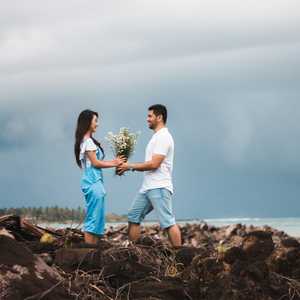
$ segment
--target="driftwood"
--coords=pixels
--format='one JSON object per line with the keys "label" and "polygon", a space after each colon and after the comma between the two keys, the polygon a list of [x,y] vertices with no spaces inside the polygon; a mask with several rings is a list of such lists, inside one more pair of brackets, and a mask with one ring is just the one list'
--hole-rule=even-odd
{"label": "driftwood", "polygon": [[3,215],[5,216],[0,216],[0,225],[5,222],[11,219],[15,219],[19,220],[20,223],[20,218],[19,216],[11,215]]}
{"label": "driftwood", "polygon": [[[115,228],[108,228],[107,233],[96,248],[82,248],[83,233],[76,229],[45,229],[29,223],[15,216],[2,216],[0,222],[0,299],[75,299],[144,300],[148,299],[181,300],[201,299],[208,300],[272,300],[300,300],[300,244],[298,239],[289,236],[283,232],[267,227],[257,227],[238,224],[219,228],[204,223],[181,226],[182,237],[184,246],[174,249],[170,248],[165,233],[156,226],[142,227],[142,237],[135,243],[128,242],[126,225]],[[39,242],[46,232],[56,237],[49,243]]]}
{"label": "driftwood", "polygon": [[22,219],[18,216],[12,215],[7,215],[3,216],[0,216],[0,229],[6,229],[8,233],[15,235],[16,239],[22,241],[35,241],[40,240],[42,236],[46,233],[50,233],[52,235],[57,238],[63,236],[63,234],[56,230],[49,228],[43,228],[39,226],[33,224],[28,220]]}
{"label": "driftwood", "polygon": [[42,229],[41,229],[34,225],[24,219],[21,222],[21,227],[24,228],[24,229],[29,231],[33,234],[38,238],[41,238],[46,231]]}
{"label": "driftwood", "polygon": [[[50,267],[40,258],[33,255],[32,252],[23,245],[15,240],[5,236],[0,236],[0,286],[0,299],[7,299],[11,300],[20,299],[41,299],[40,297],[45,291],[63,281],[64,279],[55,269]],[[64,288],[57,286],[51,293],[51,297],[43,297],[43,299],[55,299],[59,300],[68,299],[72,299],[68,293]]]}

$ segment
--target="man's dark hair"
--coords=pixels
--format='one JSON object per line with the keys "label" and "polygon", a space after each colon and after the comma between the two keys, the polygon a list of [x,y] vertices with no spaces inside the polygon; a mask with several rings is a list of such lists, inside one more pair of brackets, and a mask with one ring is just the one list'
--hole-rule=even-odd
{"label": "man's dark hair", "polygon": [[150,111],[151,109],[155,115],[156,116],[162,115],[163,122],[166,124],[167,120],[167,108],[163,105],[160,104],[156,104],[151,106],[147,109]]}

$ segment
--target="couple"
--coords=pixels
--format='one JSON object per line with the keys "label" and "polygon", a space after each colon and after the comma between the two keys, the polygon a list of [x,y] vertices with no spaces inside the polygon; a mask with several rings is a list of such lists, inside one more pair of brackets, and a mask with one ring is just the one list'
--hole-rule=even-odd
{"label": "couple", "polygon": [[147,214],[154,210],[158,217],[161,228],[167,230],[170,242],[175,247],[181,245],[181,235],[180,230],[175,221],[174,214],[172,210],[172,196],[173,192],[172,177],[174,150],[174,140],[166,127],[167,115],[167,110],[165,106],[158,104],[149,106],[147,120],[150,129],[154,130],[154,134],[147,145],[145,162],[141,163],[128,163],[124,157],[117,157],[113,160],[104,160],[104,151],[100,144],[93,136],[98,126],[98,113],[89,110],[85,110],[81,112],[78,118],[75,136],[75,155],[78,166],[83,169],[81,181],[81,189],[84,195],[86,203],[86,215],[84,223],[84,231],[85,243],[90,244],[97,244],[99,238],[104,234],[105,220],[105,198],[106,194],[103,183],[103,168],[116,168],[119,175],[129,171],[139,171],[144,172],[144,178],[142,186],[129,211],[128,216],[128,221],[129,225],[128,229],[129,239],[135,242],[140,236],[140,224]]}

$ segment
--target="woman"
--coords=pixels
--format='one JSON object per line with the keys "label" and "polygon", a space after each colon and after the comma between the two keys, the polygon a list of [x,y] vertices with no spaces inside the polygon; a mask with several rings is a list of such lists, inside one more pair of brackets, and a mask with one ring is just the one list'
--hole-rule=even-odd
{"label": "woman", "polygon": [[98,126],[98,113],[90,110],[84,110],[79,114],[75,136],[75,146],[74,146],[76,161],[79,167],[83,169],[83,172],[81,180],[81,189],[84,195],[86,203],[86,214],[84,224],[84,233],[85,243],[90,244],[97,244],[100,236],[104,234],[105,220],[105,198],[106,194],[103,183],[103,177],[102,168],[112,168],[120,166],[123,162],[123,157],[118,157],[110,161],[104,161],[104,151],[100,144],[92,135],[95,133]]}

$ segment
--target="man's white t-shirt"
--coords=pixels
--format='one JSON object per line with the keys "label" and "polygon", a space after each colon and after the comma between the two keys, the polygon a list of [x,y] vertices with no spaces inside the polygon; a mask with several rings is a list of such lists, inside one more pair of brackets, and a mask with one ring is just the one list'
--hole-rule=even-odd
{"label": "man's white t-shirt", "polygon": [[145,161],[150,161],[155,154],[164,155],[165,157],[158,169],[144,172],[144,178],[142,186],[140,190],[141,193],[144,193],[148,190],[158,188],[164,188],[168,189],[172,194],[173,192],[172,175],[174,155],[174,141],[166,126],[156,132],[152,137],[147,146],[145,156]]}

